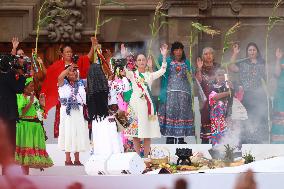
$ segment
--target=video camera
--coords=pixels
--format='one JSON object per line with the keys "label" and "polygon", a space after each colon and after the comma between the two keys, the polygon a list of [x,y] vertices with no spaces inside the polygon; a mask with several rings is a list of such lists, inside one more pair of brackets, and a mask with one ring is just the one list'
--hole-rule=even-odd
{"label": "video camera", "polygon": [[24,56],[16,55],[14,56],[18,59],[16,60],[21,59],[23,59],[25,63],[31,63],[32,62],[30,58],[28,56]]}
{"label": "video camera", "polygon": [[78,60],[79,60],[79,56],[75,54],[75,55],[72,56],[72,62],[76,64],[77,64]]}
{"label": "video camera", "polygon": [[119,59],[121,58],[116,59],[112,58],[114,59],[111,59],[111,63],[113,67],[119,66],[117,67],[122,67],[126,66],[127,62],[126,59]]}
{"label": "video camera", "polygon": [[7,72],[13,70],[23,69],[23,68],[18,62],[18,58],[20,58],[14,55],[8,54],[0,54],[0,71],[5,72]]}

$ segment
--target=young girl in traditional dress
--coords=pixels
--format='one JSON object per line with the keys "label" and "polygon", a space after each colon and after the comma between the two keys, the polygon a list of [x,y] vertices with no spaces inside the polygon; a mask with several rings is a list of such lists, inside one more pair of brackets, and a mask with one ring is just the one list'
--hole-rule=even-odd
{"label": "young girl in traditional dress", "polygon": [[114,88],[112,91],[116,91],[117,95],[117,103],[119,110],[123,111],[127,111],[127,107],[128,103],[125,100],[124,93],[130,90],[130,85],[129,81],[126,77],[125,75],[124,66],[120,64],[116,65],[115,64],[114,71],[114,80],[112,81],[111,82]]}
{"label": "young girl in traditional dress", "polygon": [[17,94],[17,100],[19,116],[19,120],[17,124],[16,137],[16,148],[15,159],[18,164],[22,165],[25,174],[29,174],[29,168],[46,168],[50,167],[54,164],[46,151],[45,135],[42,123],[43,119],[44,96],[40,96],[39,100],[35,97],[34,92],[34,84],[32,78],[27,78],[26,80],[24,92],[23,94]]}
{"label": "young girl in traditional dress", "polygon": [[[89,149],[89,145],[88,128],[87,122],[84,118],[83,113],[83,104],[86,104],[86,94],[83,81],[77,78],[79,77],[77,68],[74,63],[66,69],[59,75],[58,80],[58,84],[59,88],[58,91],[61,105],[60,110],[60,118],[59,133],[58,144],[60,149],[65,151],[66,156],[65,165],[82,165],[80,161],[79,154],[81,152],[83,152]],[[70,156],[71,152],[74,153],[75,159],[74,164],[72,161]]]}
{"label": "young girl in traditional dress", "polygon": [[[166,58],[167,48],[162,48],[161,52],[163,56],[163,63],[160,70],[151,73],[146,71],[146,67],[152,67],[152,63],[151,59],[146,59],[145,55],[141,54],[138,55],[136,61],[137,70],[133,72],[126,69],[126,77],[131,80],[133,92],[130,99],[129,106],[132,112],[130,117],[132,121],[131,125],[125,132],[127,136],[133,137],[134,148],[136,152],[140,155],[141,145],[139,140],[144,139],[144,157],[147,157],[149,155],[150,149],[151,138],[160,138],[161,136],[159,124],[156,109],[153,100],[150,88],[151,88],[152,82],[162,76],[166,71]],[[122,49],[122,54],[125,54],[126,49]]]}
{"label": "young girl in traditional dress", "polygon": [[224,136],[228,128],[228,124],[230,123],[229,117],[230,117],[232,112],[233,94],[232,86],[230,82],[225,77],[226,72],[222,69],[218,69],[216,72],[216,80],[215,85],[214,83],[212,87],[212,91],[209,95],[210,116],[211,124],[211,143],[214,145],[219,144]]}
{"label": "young girl in traditional dress", "polygon": [[[114,69],[115,78],[113,82],[117,92],[117,102],[119,111],[126,113],[127,111],[129,99],[130,98],[129,94],[130,94],[129,92],[131,89],[129,80],[125,76],[124,66],[122,65],[116,65]],[[125,136],[123,131],[122,134],[123,144],[126,145],[127,143],[127,137]]]}

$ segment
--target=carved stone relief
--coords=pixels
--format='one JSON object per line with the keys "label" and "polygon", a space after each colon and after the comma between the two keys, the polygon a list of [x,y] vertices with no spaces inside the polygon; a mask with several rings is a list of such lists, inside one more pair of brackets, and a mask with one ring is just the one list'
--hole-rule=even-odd
{"label": "carved stone relief", "polygon": [[199,10],[204,11],[208,10],[212,8],[212,0],[203,0],[199,2],[198,7],[199,5]]}
{"label": "carved stone relief", "polygon": [[239,14],[239,12],[240,12],[242,7],[241,3],[237,0],[234,0],[230,3],[231,9],[235,14]]}
{"label": "carved stone relief", "polygon": [[[57,5],[58,6],[64,8],[62,9],[67,9],[68,15],[64,17],[55,17],[55,18],[52,22],[48,24],[47,28],[48,32],[48,38],[54,42],[71,42],[69,41],[75,42],[79,41],[81,39],[82,35],[84,16],[82,13],[82,9],[86,6],[86,0],[65,0],[63,4]],[[56,9],[52,9],[54,10],[50,10],[49,14],[52,15],[58,15],[60,10]]]}

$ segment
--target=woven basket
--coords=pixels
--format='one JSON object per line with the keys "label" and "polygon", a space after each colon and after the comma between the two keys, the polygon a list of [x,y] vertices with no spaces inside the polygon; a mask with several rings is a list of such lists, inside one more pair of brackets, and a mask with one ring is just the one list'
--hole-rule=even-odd
{"label": "woven basket", "polygon": [[[168,149],[166,148],[158,147],[156,147],[151,150],[150,155],[151,164],[155,165],[159,165],[164,163],[166,164],[170,162],[170,153]],[[152,156],[152,152],[156,149],[160,149],[167,152],[168,154],[169,155],[161,158],[156,158]]]}

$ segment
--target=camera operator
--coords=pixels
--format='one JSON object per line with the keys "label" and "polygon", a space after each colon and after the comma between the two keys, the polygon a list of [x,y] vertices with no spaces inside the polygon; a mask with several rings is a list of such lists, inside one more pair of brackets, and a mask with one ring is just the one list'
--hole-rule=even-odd
{"label": "camera operator", "polygon": [[9,134],[9,138],[13,147],[13,152],[15,152],[16,134],[16,122],[18,118],[18,111],[16,95],[18,93],[22,93],[24,89],[25,83],[25,78],[23,75],[23,71],[17,63],[17,58],[12,55],[0,55],[0,88],[1,86],[0,95],[0,118],[2,118],[7,126],[7,130]]}
{"label": "camera operator", "polygon": [[19,41],[17,37],[13,37],[12,40],[12,44],[13,48],[12,49],[11,54],[16,56],[18,60],[18,64],[22,66],[23,67],[24,75],[27,76],[31,76],[31,59],[27,56],[26,56],[24,51],[22,50],[24,49],[18,49],[19,43]]}

